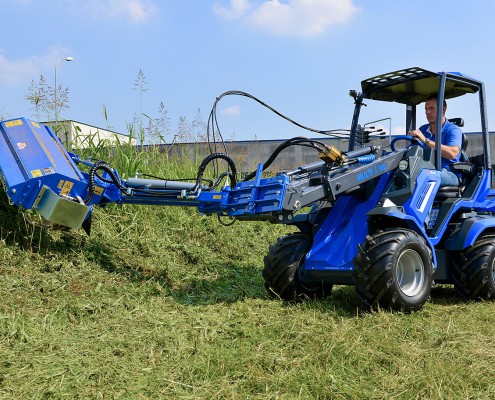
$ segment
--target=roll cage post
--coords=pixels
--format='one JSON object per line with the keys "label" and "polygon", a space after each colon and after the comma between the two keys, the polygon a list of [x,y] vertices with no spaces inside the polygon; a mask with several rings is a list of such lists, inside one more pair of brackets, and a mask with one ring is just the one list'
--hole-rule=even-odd
{"label": "roll cage post", "polygon": [[484,157],[484,166],[483,164],[484,169],[491,169],[491,158],[490,151],[489,134],[487,118],[486,103],[484,85],[482,82],[479,87],[479,100],[480,104],[481,124],[484,151],[485,156]]}
{"label": "roll cage post", "polygon": [[441,73],[439,85],[437,103],[436,128],[435,137],[435,164],[436,170],[440,171],[442,169],[441,156],[441,139],[442,123],[443,105],[445,96],[444,91],[445,93],[446,76],[448,75],[444,72]]}
{"label": "roll cage post", "polygon": [[406,132],[416,129],[416,105],[407,104],[406,109]]}

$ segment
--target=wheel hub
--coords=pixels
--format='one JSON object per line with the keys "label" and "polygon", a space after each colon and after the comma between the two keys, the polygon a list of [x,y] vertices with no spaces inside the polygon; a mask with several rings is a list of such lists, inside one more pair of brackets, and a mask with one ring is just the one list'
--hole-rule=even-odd
{"label": "wheel hub", "polygon": [[425,277],[424,263],[420,255],[416,251],[409,249],[403,252],[398,259],[397,272],[397,282],[400,289],[405,295],[411,297],[417,295],[421,290],[423,288]]}

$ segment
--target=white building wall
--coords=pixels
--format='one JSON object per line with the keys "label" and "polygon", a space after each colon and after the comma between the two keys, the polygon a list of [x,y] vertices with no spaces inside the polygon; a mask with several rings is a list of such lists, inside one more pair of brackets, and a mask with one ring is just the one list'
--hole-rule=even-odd
{"label": "white building wall", "polygon": [[44,122],[42,123],[51,127],[59,138],[60,138],[65,147],[70,148],[82,149],[84,148],[106,146],[115,146],[121,144],[127,144],[136,145],[137,143],[135,138],[130,138],[129,136],[105,129],[75,121],[69,121],[58,121],[55,123],[54,121]]}

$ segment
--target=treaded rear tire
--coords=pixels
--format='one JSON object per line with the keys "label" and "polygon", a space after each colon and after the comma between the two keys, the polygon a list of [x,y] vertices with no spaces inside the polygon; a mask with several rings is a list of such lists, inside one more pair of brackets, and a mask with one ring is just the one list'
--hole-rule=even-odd
{"label": "treaded rear tire", "polygon": [[492,300],[495,296],[495,234],[486,234],[478,238],[473,245],[460,252],[453,259],[452,278],[457,293],[466,299],[473,300]]}
{"label": "treaded rear tire", "polygon": [[357,295],[362,302],[366,310],[387,309],[409,313],[421,309],[428,298],[431,290],[433,275],[433,269],[431,251],[422,237],[412,230],[404,229],[390,229],[378,232],[367,237],[365,242],[359,246],[358,253],[354,260],[354,270],[353,277],[356,288]]}
{"label": "treaded rear tire", "polygon": [[333,285],[329,283],[314,283],[302,282],[299,276],[299,269],[304,261],[305,256],[310,249],[313,241],[306,235],[300,232],[279,238],[276,243],[270,246],[268,254],[264,258],[264,268],[262,274],[265,281],[265,287],[270,295],[287,301],[322,298],[330,295]]}

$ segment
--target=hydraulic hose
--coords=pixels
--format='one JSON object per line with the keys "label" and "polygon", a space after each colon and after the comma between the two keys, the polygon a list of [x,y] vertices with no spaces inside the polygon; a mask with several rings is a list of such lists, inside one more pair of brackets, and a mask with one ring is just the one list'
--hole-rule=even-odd
{"label": "hydraulic hose", "polygon": [[[324,152],[328,147],[324,144],[318,141],[310,139],[303,137],[294,137],[287,140],[280,144],[274,151],[268,159],[263,165],[263,172],[269,167],[282,151],[288,147],[296,145],[300,146],[304,146],[314,148],[320,152]],[[251,179],[256,175],[256,171],[253,171],[246,176],[242,181],[247,181]]]}
{"label": "hydraulic hose", "polygon": [[233,160],[227,155],[223,153],[214,153],[209,155],[203,160],[198,169],[198,173],[195,186],[190,192],[194,192],[198,190],[201,184],[202,178],[205,170],[209,163],[216,159],[221,159],[225,160],[228,164],[232,172],[232,178],[231,187],[234,188],[238,182],[236,181],[237,171],[236,166]]}
{"label": "hydraulic hose", "polygon": [[[97,171],[102,170],[108,173],[112,181],[121,191],[125,192],[126,188],[122,185],[120,181],[117,177],[112,169],[108,165],[105,161],[95,161],[88,174],[89,175],[88,184],[88,193],[89,191],[88,197],[83,201],[87,205],[92,198],[95,192],[96,187],[95,182],[95,176],[97,176]],[[106,182],[109,180],[102,179]]]}
{"label": "hydraulic hose", "polygon": [[371,154],[367,155],[356,157],[357,162],[361,164],[366,164],[372,162],[376,159],[376,156],[374,154]]}

